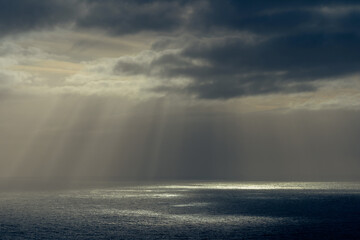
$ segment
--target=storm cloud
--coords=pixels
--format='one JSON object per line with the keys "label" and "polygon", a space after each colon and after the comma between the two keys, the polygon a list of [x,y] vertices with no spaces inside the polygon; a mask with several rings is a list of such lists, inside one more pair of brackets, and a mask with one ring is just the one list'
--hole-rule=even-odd
{"label": "storm cloud", "polygon": [[[153,87],[151,91],[159,92],[187,94],[206,99],[226,99],[244,96],[277,93],[291,93],[316,91],[318,86],[314,83],[323,80],[331,80],[358,74],[360,42],[360,32],[357,26],[360,20],[360,5],[355,1],[299,1],[295,2],[271,1],[184,1],[119,1],[109,0],[103,1],[93,0],[41,1],[0,1],[0,31],[3,36],[11,34],[57,27],[66,25],[70,28],[82,31],[89,30],[97,30],[116,36],[147,33],[158,34],[158,41],[153,44],[154,58],[143,61],[120,59],[113,70],[114,74],[131,76],[142,75],[159,79],[163,82]],[[186,84],[173,84],[172,79],[185,79]]]}
{"label": "storm cloud", "polygon": [[[317,33],[315,34],[308,34],[290,35],[275,37],[266,40],[249,42],[241,37],[226,37],[218,39],[204,39],[194,41],[178,51],[158,50],[158,54],[145,65],[141,62],[120,60],[115,68],[115,72],[131,75],[142,74],[150,76],[154,75],[164,80],[164,85],[155,90],[161,91],[184,91],[202,98],[216,98],[225,99],[247,95],[253,95],[271,93],[285,93],[309,91],[314,91],[317,87],[312,83],[322,80],[327,80],[357,74],[360,61],[360,57],[358,53],[360,49],[360,39],[358,35],[353,33],[345,33],[331,34]],[[178,88],[166,85],[168,79],[175,78],[190,78],[192,82],[185,87]],[[157,49],[159,44],[155,44]]]}
{"label": "storm cloud", "polygon": [[13,0],[15,1],[0,0],[0,38],[10,34],[17,34],[30,31],[48,29],[52,28],[59,25],[71,22],[78,13],[79,7],[79,3],[74,0],[51,0],[47,1],[31,0]]}
{"label": "storm cloud", "polygon": [[137,33],[143,31],[166,32],[166,35],[179,30],[200,35],[217,35],[219,30],[238,31],[246,31],[266,35],[326,32],[330,33],[339,32],[359,32],[357,24],[360,18],[360,6],[357,1],[291,1],[287,2],[279,1],[243,1],[227,0],[223,1],[205,0],[190,1],[186,0],[174,1],[125,0],[121,1],[111,0],[67,0],[63,1],[55,0],[44,1],[36,0],[18,0],[10,1],[0,0],[1,26],[2,34],[25,31],[58,25],[68,21],[80,28],[98,28],[113,34],[121,34]]}
{"label": "storm cloud", "polygon": [[[153,50],[158,53],[155,58],[149,61],[147,65],[142,62],[120,60],[114,71],[122,74],[153,76],[164,80],[164,84],[153,90],[164,92],[172,92],[192,94],[199,98],[216,99],[227,99],[241,96],[274,93],[287,93],[315,91],[317,87],[313,83],[322,80],[337,79],[358,73],[360,42],[358,28],[353,24],[359,20],[359,6],[355,6],[348,2],[340,4],[332,1],[326,5],[317,2],[287,3],[289,4],[262,2],[245,3],[241,1],[227,1],[223,2],[213,1],[204,1],[192,6],[192,12],[183,23],[184,30],[195,38],[186,39],[180,44],[178,38],[161,40],[153,44]],[[188,85],[179,87],[171,85],[169,79],[186,78],[191,81]],[[179,51],[166,51],[175,48]]]}

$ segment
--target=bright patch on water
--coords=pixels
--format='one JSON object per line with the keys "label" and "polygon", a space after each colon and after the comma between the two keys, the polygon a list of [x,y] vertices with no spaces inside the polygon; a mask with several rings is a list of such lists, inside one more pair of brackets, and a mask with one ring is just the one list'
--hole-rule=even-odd
{"label": "bright patch on water", "polygon": [[[246,182],[242,183],[236,182],[231,183],[227,182],[221,182],[219,183],[200,183],[184,185],[173,185],[155,186],[160,188],[177,189],[212,189],[235,190],[284,190],[288,189],[289,190],[293,189],[298,190],[334,190],[336,189],[341,190],[359,190],[359,183],[353,182],[342,183],[336,182]],[[152,188],[153,186],[148,187]]]}
{"label": "bright patch on water", "polygon": [[0,195],[0,239],[321,239],[325,236],[331,236],[335,239],[360,239],[360,183],[320,183],[284,182],[280,183],[270,182],[235,182],[229,183],[223,182],[167,183],[149,184],[119,184],[110,182],[99,187],[88,186],[69,190],[13,191],[2,191]]}

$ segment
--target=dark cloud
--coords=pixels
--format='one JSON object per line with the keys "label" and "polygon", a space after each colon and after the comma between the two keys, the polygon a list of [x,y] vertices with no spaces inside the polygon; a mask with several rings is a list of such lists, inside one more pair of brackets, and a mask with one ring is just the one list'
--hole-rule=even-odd
{"label": "dark cloud", "polygon": [[133,33],[137,33],[141,31],[167,31],[176,29],[182,26],[184,21],[185,1],[124,1],[106,0],[102,1],[96,0],[50,0],[46,1],[38,0],[16,0],[10,1],[4,0],[0,0],[0,33],[3,37],[8,34],[25,32],[35,30],[47,29],[65,23],[74,23],[78,28],[85,29],[99,29],[118,35]]}
{"label": "dark cloud", "polygon": [[[164,80],[162,86],[156,88],[157,91],[172,91],[189,93],[201,98],[220,98],[225,99],[247,95],[274,93],[286,93],[316,90],[312,82],[324,79],[332,79],[356,73],[360,60],[360,34],[358,26],[360,18],[360,4],[356,1],[243,1],[226,0],[222,1],[210,0],[189,1],[135,0],[137,1],[96,0],[36,1],[38,0],[10,1],[0,0],[0,33],[4,35],[10,33],[47,28],[72,21],[77,29],[99,29],[114,35],[134,34],[146,31],[155,32],[166,38],[154,44],[152,49],[159,54],[149,62],[125,59],[120,59],[114,70],[116,74],[136,75],[141,74],[160,78]],[[170,84],[167,79],[186,78],[192,82],[180,88]],[[189,36],[179,40],[174,34]],[[168,51],[175,48],[179,51]]]}
{"label": "dark cloud", "polygon": [[88,10],[86,15],[82,18],[78,19],[77,25],[81,28],[99,28],[108,31],[109,33],[119,35],[132,33],[136,33],[140,31],[171,31],[180,27],[183,23],[184,5],[183,1],[118,1],[114,0],[98,1],[91,1],[88,2]]}
{"label": "dark cloud", "polygon": [[[325,79],[331,79],[357,73],[360,60],[358,53],[360,49],[360,34],[355,23],[359,19],[360,13],[352,1],[342,2],[332,1],[328,2],[314,1],[285,2],[281,1],[202,1],[201,8],[199,3],[193,8],[193,12],[184,26],[188,32],[196,35],[197,39],[180,40],[167,38],[154,44],[153,49],[161,54],[146,65],[142,63],[119,61],[114,72],[129,74],[141,74],[159,77],[165,80],[163,85],[156,88],[157,91],[189,93],[201,98],[216,98],[225,99],[247,95],[275,93],[289,93],[317,90],[312,82]],[[185,78],[191,79],[191,83],[185,87],[178,87],[168,84],[166,79]],[[178,48],[180,51],[170,53],[162,50]]]}
{"label": "dark cloud", "polygon": [[87,8],[87,13],[76,20],[79,28],[99,28],[113,34],[119,35],[149,31],[172,33],[179,30],[201,35],[205,34],[212,35],[217,31],[246,31],[264,35],[309,33],[324,32],[359,32],[356,22],[359,20],[358,2],[354,1],[273,1],[247,1],[229,0],[219,1],[215,0],[181,1],[144,0],[128,1],[107,0],[103,1],[95,0],[85,1]]}
{"label": "dark cloud", "polygon": [[[160,91],[186,92],[202,98],[220,98],[224,99],[248,95],[275,93],[289,93],[317,90],[311,83],[325,79],[331,79],[357,73],[360,62],[360,55],[356,53],[360,52],[360,36],[354,33],[340,33],[336,34],[313,33],[273,37],[266,40],[253,43],[246,42],[243,38],[229,37],[214,40],[208,39],[196,40],[180,51],[174,52],[160,51],[160,56],[153,59],[147,66],[142,63],[119,61],[114,71],[129,74],[141,74],[163,78],[165,84],[155,90]],[[193,81],[185,87],[178,88],[166,84],[166,80],[175,78],[188,78]]]}
{"label": "dark cloud", "polygon": [[59,24],[63,24],[74,20],[74,17],[78,14],[79,8],[79,2],[72,0],[49,0],[45,1],[37,0],[13,0],[9,1],[5,0],[0,0],[0,36],[4,36],[13,33],[20,33],[34,30],[38,30],[51,28]]}
{"label": "dark cloud", "polygon": [[192,14],[191,24],[189,27],[203,31],[212,31],[219,28],[234,30],[254,32],[264,34],[276,34],[325,31],[327,32],[340,31],[359,31],[354,22],[359,18],[358,1],[268,1],[264,0],[252,1],[240,1],[234,0],[218,1],[214,0],[212,1],[207,1],[205,7],[201,9],[196,9],[196,14]]}
{"label": "dark cloud", "polygon": [[202,46],[198,44],[187,48],[181,53],[181,57],[204,61],[207,65],[186,69],[179,67],[167,69],[168,75],[175,76],[179,74],[186,75],[194,79],[193,84],[188,87],[201,97],[218,98],[226,98],[251,94],[259,94],[275,92],[293,92],[315,90],[310,86],[311,82],[324,79],[329,79],[346,75],[357,73],[360,62],[360,57],[357,53],[360,49],[360,35],[349,33],[341,34],[306,34],[278,37],[253,45],[244,44],[237,39],[225,40],[219,43]]}
{"label": "dark cloud", "polygon": [[100,29],[111,34],[119,35],[135,33],[142,31],[172,31],[182,27],[184,24],[187,4],[186,1],[148,1],[144,0],[128,1],[105,0],[101,1],[97,0],[50,0],[46,1],[38,0],[16,0],[10,1],[4,0],[0,0],[0,34],[3,36],[15,33],[21,33],[29,31],[47,29],[66,23],[73,23],[77,28],[84,29]]}
{"label": "dark cloud", "polygon": [[221,29],[233,31],[246,31],[264,34],[277,34],[307,32],[344,32],[348,31],[355,32],[359,31],[356,23],[360,18],[358,1],[265,1],[261,0],[255,1],[244,1],[226,0],[222,1],[210,0],[202,0],[194,1],[182,0],[178,1],[150,0],[119,1],[113,0],[50,0],[46,1],[34,0],[16,0],[10,1],[0,0],[0,28],[2,34],[25,31],[50,27],[66,22],[74,22],[78,28],[95,28],[107,31],[112,34],[121,34],[137,33],[141,31],[170,32],[180,30],[200,34],[211,34],[215,31]]}

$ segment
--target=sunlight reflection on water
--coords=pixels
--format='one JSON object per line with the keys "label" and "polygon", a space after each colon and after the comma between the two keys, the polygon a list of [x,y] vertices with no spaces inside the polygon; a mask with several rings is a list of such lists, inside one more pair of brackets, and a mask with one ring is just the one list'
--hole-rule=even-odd
{"label": "sunlight reflection on water", "polygon": [[299,234],[305,239],[311,239],[315,236],[321,237],[323,232],[330,232],[340,239],[356,237],[360,235],[358,228],[360,221],[360,183],[296,182],[182,182],[144,184],[129,184],[109,182],[108,185],[51,191],[31,191],[3,192],[0,196],[0,234],[7,239],[28,239],[34,236],[44,239],[70,239],[77,235],[76,239],[170,239],[244,239],[257,239],[267,235],[277,239],[292,239]]}
{"label": "sunlight reflection on water", "polygon": [[149,186],[149,188],[156,187],[168,189],[217,189],[232,190],[230,189],[239,190],[268,190],[285,189],[283,190],[290,189],[313,190],[339,189],[345,190],[346,189],[359,189],[359,183],[355,182],[348,182],[344,183],[334,182],[246,182],[242,183],[236,182],[218,182],[216,183],[199,183],[184,185],[177,185]]}
{"label": "sunlight reflection on water", "polygon": [[162,213],[153,211],[145,210],[127,210],[107,209],[100,212],[93,212],[93,214],[105,214],[113,216],[113,215],[117,215],[121,217],[127,216],[128,217],[143,217],[144,219],[143,223],[150,224],[155,224],[151,221],[146,221],[146,218],[157,218],[162,220],[157,222],[157,224],[165,225],[188,224],[200,224],[223,225],[225,224],[230,225],[234,225],[241,224],[242,226],[246,225],[265,224],[272,224],[278,222],[285,221],[289,222],[294,220],[290,218],[281,218],[253,216],[248,216],[244,215],[240,216],[222,215],[214,215],[214,216],[203,214],[174,214]]}

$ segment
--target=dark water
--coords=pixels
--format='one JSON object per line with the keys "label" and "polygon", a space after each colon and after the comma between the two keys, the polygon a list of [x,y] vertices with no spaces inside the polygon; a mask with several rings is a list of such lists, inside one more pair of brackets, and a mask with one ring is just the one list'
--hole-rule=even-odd
{"label": "dark water", "polygon": [[0,194],[0,239],[360,239],[360,183],[272,183],[268,182],[246,183],[192,183],[132,184],[123,184],[112,182],[83,187],[76,187],[65,190],[28,190],[24,191],[2,190]]}

